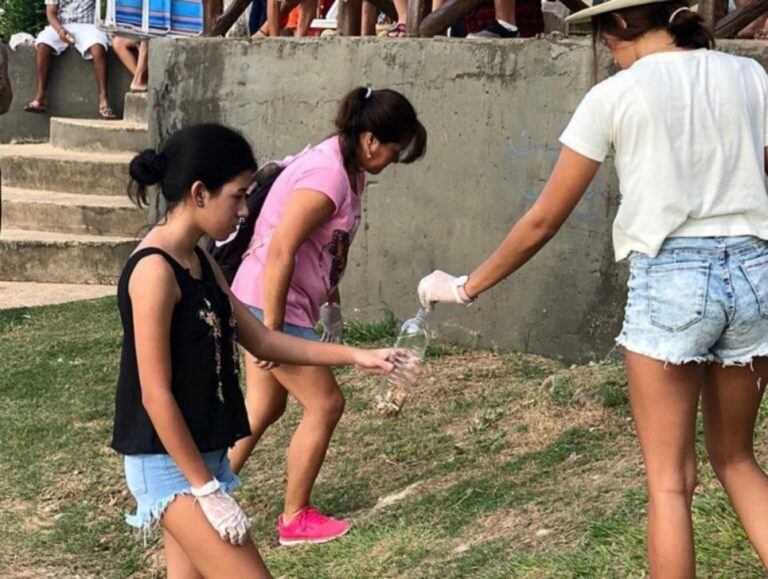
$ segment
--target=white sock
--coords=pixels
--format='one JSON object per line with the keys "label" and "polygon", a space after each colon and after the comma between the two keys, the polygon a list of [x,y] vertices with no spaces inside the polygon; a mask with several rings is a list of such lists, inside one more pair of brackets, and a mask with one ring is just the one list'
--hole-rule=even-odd
{"label": "white sock", "polygon": [[507,22],[503,20],[497,18],[496,21],[503,27],[508,30],[512,32],[518,31],[518,27],[513,24]]}

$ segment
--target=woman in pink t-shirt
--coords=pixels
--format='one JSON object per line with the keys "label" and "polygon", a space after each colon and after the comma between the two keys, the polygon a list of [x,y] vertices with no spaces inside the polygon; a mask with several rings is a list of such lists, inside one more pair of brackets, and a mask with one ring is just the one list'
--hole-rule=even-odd
{"label": "woman in pink t-shirt", "polygon": [[[361,221],[361,199],[365,186],[365,173],[377,174],[393,162],[410,163],[425,155],[427,134],[410,102],[397,91],[360,87],[350,92],[341,102],[335,122],[336,134],[290,159],[271,189],[258,218],[251,243],[231,287],[235,293],[267,327],[308,339],[317,339],[313,329],[320,320],[324,328],[323,341],[340,342],[342,326],[338,286],[346,267],[348,250]],[[287,455],[287,484],[284,509],[277,522],[280,544],[330,541],[348,532],[351,523],[323,515],[310,505],[310,495],[333,432],[344,409],[344,397],[331,371],[327,367],[275,365],[246,357],[247,406],[252,436],[241,440],[229,454],[233,470],[239,472],[264,431],[283,414],[289,392],[303,407],[302,419],[293,436]]]}

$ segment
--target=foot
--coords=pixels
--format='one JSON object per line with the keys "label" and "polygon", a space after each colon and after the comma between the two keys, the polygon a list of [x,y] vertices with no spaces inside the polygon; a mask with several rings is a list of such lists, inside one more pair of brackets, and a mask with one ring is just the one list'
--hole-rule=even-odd
{"label": "foot", "polygon": [[519,30],[515,27],[512,31],[497,20],[480,32],[469,34],[467,38],[481,38],[500,39],[517,38],[519,35]]}
{"label": "foot", "polygon": [[47,108],[45,102],[41,99],[36,98],[26,104],[24,108],[24,111],[32,113],[47,113]]}
{"label": "foot", "polygon": [[112,120],[117,119],[117,115],[113,111],[108,103],[103,103],[99,105],[98,113],[101,119],[106,120]]}
{"label": "foot", "polygon": [[407,33],[406,23],[398,22],[392,26],[389,30],[387,34],[388,37],[393,38],[405,37]]}
{"label": "foot", "polygon": [[133,92],[147,92],[149,86],[145,83],[131,82],[130,87],[130,91]]}
{"label": "foot", "polygon": [[283,523],[283,516],[278,517],[278,526],[279,544],[287,546],[308,543],[324,543],[345,535],[351,527],[351,522],[337,519],[323,515],[313,507],[309,506],[300,511],[287,523]]}

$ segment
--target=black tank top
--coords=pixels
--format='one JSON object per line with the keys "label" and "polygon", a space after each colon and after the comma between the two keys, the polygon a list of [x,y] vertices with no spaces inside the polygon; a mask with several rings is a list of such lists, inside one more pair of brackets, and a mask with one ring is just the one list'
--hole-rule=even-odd
{"label": "black tank top", "polygon": [[116,410],[111,447],[124,454],[166,453],[143,405],[137,364],[131,299],[128,290],[130,277],[137,263],[146,256],[156,254],[162,255],[172,267],[181,292],[181,299],[174,307],[170,330],[171,390],[200,453],[231,447],[239,439],[251,434],[239,381],[239,356],[236,344],[236,324],[228,298],[216,282],[210,263],[200,248],[194,248],[202,268],[202,279],[196,279],[171,256],[159,248],[149,247],[140,250],[130,257],[121,275],[118,286],[118,305],[124,331],[120,371],[116,399]]}

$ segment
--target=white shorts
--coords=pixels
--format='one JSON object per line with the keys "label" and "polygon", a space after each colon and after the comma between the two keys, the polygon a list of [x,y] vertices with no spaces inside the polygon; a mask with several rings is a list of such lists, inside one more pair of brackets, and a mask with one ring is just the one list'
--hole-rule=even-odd
{"label": "white shorts", "polygon": [[[64,28],[71,33],[75,40],[75,47],[86,61],[92,59],[90,48],[97,44],[101,44],[107,51],[109,44],[108,37],[93,24],[76,23],[64,24]],[[66,50],[70,46],[65,41],[61,40],[58,34],[51,26],[48,26],[41,31],[36,40],[36,45],[44,44],[52,48],[57,56]]]}

